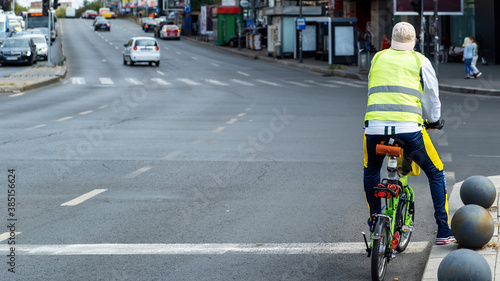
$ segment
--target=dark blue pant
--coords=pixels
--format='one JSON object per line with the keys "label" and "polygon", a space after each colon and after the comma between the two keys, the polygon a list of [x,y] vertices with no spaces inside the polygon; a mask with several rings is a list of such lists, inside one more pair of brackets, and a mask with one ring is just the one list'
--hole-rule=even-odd
{"label": "dark blue pant", "polygon": [[473,75],[474,73],[472,69],[471,62],[472,64],[472,58],[468,59],[465,59],[464,62],[465,69],[466,75]]}
{"label": "dark blue pant", "polygon": [[[446,184],[443,165],[427,133],[424,128],[422,131],[413,133],[406,133],[394,135],[405,141],[406,145],[404,152],[407,155],[425,172],[428,178],[429,184],[435,212],[435,218],[439,229],[449,229],[448,205]],[[381,200],[375,197],[373,189],[380,181],[380,172],[385,156],[380,155],[376,155],[375,150],[376,144],[380,143],[380,139],[384,135],[365,135],[364,146],[364,189],[369,209],[370,215],[381,212]]]}

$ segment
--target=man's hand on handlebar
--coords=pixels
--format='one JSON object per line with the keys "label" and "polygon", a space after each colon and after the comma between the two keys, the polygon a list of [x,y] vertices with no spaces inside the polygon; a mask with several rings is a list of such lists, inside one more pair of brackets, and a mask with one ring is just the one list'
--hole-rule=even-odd
{"label": "man's hand on handlebar", "polygon": [[439,120],[435,122],[431,123],[426,120],[424,124],[424,127],[428,130],[440,130],[444,127],[445,121],[443,120]]}

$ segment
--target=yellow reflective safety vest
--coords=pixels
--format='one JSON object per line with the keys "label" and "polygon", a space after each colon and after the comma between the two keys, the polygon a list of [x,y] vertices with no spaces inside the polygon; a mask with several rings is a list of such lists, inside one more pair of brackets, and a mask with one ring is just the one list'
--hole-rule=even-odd
{"label": "yellow reflective safety vest", "polygon": [[365,118],[365,122],[371,120],[398,121],[414,122],[419,124],[423,124],[421,101],[423,91],[420,75],[422,62],[424,58],[422,54],[412,51],[399,51],[391,48],[379,52],[375,54],[370,71],[369,92],[367,108]]}

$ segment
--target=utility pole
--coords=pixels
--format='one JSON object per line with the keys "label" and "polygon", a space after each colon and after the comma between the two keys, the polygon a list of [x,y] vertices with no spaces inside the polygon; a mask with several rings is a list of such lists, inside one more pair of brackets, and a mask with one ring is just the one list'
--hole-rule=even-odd
{"label": "utility pole", "polygon": [[[299,63],[301,63],[303,62],[302,53],[302,44],[303,38],[302,29],[300,29],[299,32]],[[302,0],[300,0],[299,15],[300,18],[302,18]]]}
{"label": "utility pole", "polygon": [[434,15],[433,13],[434,19],[434,66],[437,77],[439,72],[439,70],[438,72],[439,64],[439,33],[438,26],[439,28],[438,21],[438,0],[434,0]]}

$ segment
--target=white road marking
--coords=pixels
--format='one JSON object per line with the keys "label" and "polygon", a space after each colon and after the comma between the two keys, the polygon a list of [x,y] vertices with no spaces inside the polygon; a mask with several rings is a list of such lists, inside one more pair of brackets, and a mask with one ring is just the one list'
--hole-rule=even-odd
{"label": "white road marking", "polygon": [[[46,245],[34,245],[20,244],[16,245],[16,254],[23,255],[56,255],[60,256],[65,255],[213,255],[236,254],[288,255],[337,254],[366,254],[364,242],[344,242],[342,243],[223,243],[217,244],[213,243],[197,244],[70,244],[62,245],[58,244]],[[411,242],[404,253],[421,253],[429,246],[430,242]],[[4,244],[0,246],[0,251],[7,252],[10,246]]]}
{"label": "white road marking", "polygon": [[468,157],[475,157],[490,158],[500,158],[500,155],[480,155],[470,154],[472,155],[468,155]]}
{"label": "white road marking", "polygon": [[160,85],[172,85],[171,83],[166,81],[161,78],[152,78],[150,79]]}
{"label": "white road marking", "polygon": [[311,87],[311,85],[309,85],[302,83],[294,81],[285,81],[288,83],[302,87]]}
{"label": "white road marking", "polygon": [[313,84],[316,84],[322,86],[334,88],[338,88],[341,86],[330,84],[321,83],[311,80],[306,80],[305,82]]}
{"label": "white road marking", "polygon": [[440,157],[443,163],[444,162],[448,162],[446,163],[452,162],[452,158],[451,153],[440,153]]}
{"label": "white road marking", "polygon": [[36,125],[36,126],[29,128],[24,129],[26,130],[31,130],[41,128],[46,126],[46,124],[39,124],[41,125]]}
{"label": "white road marking", "polygon": [[454,183],[455,181],[455,173],[452,171],[446,171],[445,173],[446,181],[449,182]]}
{"label": "white road marking", "polygon": [[70,79],[72,84],[77,84],[82,85],[80,84],[85,84],[85,79],[82,77],[71,77]]}
{"label": "white road marking", "polygon": [[221,82],[217,80],[209,79],[205,79],[208,83],[219,86],[228,86],[228,84],[226,83]]}
{"label": "white road marking", "polygon": [[246,112],[248,112],[252,110],[252,107],[248,107],[243,110]]}
{"label": "white road marking", "polygon": [[215,63],[212,63],[210,64],[216,67],[217,67],[221,66]]}
{"label": "white road marking", "polygon": [[354,84],[349,82],[337,81],[330,81],[332,82],[343,85],[354,87],[360,88],[364,88],[365,86]]}
{"label": "white road marking", "polygon": [[182,150],[177,150],[169,154],[162,158],[164,160],[170,160],[184,153],[184,151]]}
{"label": "white road marking", "polygon": [[17,94],[12,94],[7,97],[15,97],[24,95],[24,93],[15,93]]}
{"label": "white road marking", "polygon": [[109,107],[109,105],[103,105],[99,107],[99,109],[103,109]]}
{"label": "white road marking", "polygon": [[89,111],[80,112],[79,115],[84,115],[89,114],[93,112],[92,110],[87,110]]}
{"label": "white road marking", "polygon": [[244,81],[236,79],[232,79],[233,82],[246,86],[253,86],[255,85],[249,82]]}
{"label": "white road marking", "polygon": [[219,127],[211,132],[216,133],[218,133],[224,130],[226,128],[224,127]]}
{"label": "white road marking", "polygon": [[198,58],[196,57],[192,57],[194,56],[190,57],[194,60],[198,60]]}
{"label": "white road marking", "polygon": [[94,189],[94,190],[80,196],[74,199],[61,204],[61,206],[74,206],[79,204],[97,195],[106,191],[108,190],[106,189]]}
{"label": "white road marking", "polygon": [[256,81],[260,82],[261,83],[277,87],[282,87],[282,85],[272,82],[264,80],[257,79]]}
{"label": "white road marking", "polygon": [[165,75],[165,73],[157,70],[156,72],[161,75]]}
{"label": "white road marking", "polygon": [[120,49],[116,46],[114,47],[118,50]]}
{"label": "white road marking", "polygon": [[241,113],[236,116],[241,117],[242,117],[246,115],[246,112],[242,113]]}
{"label": "white road marking", "polygon": [[125,178],[134,178],[145,172],[146,172],[153,168],[154,167],[143,167],[133,172],[126,175]]}
{"label": "white road marking", "polygon": [[70,116],[66,116],[68,117],[64,117],[56,120],[58,122],[60,122],[72,119],[74,117]]}
{"label": "white road marking", "polygon": [[125,78],[125,80],[131,84],[136,85],[141,85],[144,84],[136,79],[132,78]]}
{"label": "white road marking", "polygon": [[231,119],[227,122],[225,123],[228,124],[233,124],[239,120],[237,118],[233,118]]}
{"label": "white road marking", "polygon": [[108,85],[112,85],[114,84],[111,78],[103,77],[104,78],[99,78],[99,80],[101,83],[102,84]]}
{"label": "white road marking", "polygon": [[193,141],[192,144],[195,145],[199,144],[205,141],[207,139],[203,138],[200,138],[200,139]]}
{"label": "white road marking", "polygon": [[238,73],[245,76],[251,76],[249,74],[239,71],[236,72]]}
{"label": "white road marking", "polygon": [[167,47],[163,47],[167,50],[169,50],[169,48]]}
{"label": "white road marking", "polygon": [[[0,235],[0,242],[1,242],[8,239],[10,236],[11,232],[5,232],[1,234]],[[21,232],[14,232],[16,236],[17,235],[23,233]]]}
{"label": "white road marking", "polygon": [[177,80],[184,83],[188,85],[200,85],[200,83],[193,81],[189,79],[186,79],[181,78],[177,79]]}

